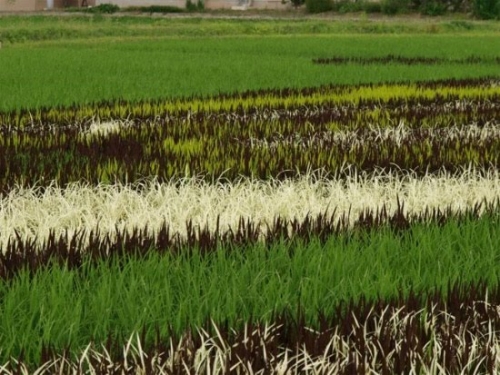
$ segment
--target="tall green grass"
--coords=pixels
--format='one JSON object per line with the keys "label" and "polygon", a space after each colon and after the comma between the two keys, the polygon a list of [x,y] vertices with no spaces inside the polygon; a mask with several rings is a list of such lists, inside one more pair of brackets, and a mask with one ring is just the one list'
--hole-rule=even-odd
{"label": "tall green grass", "polygon": [[268,321],[276,311],[303,309],[307,320],[313,325],[319,310],[332,317],[339,302],[362,298],[388,298],[408,293],[412,289],[423,296],[438,289],[445,291],[450,283],[486,281],[490,286],[498,283],[500,248],[499,215],[492,215],[476,220],[450,221],[441,226],[437,224],[418,224],[405,231],[397,232],[385,229],[330,238],[325,244],[315,240],[308,243],[280,243],[267,248],[261,245],[244,248],[222,248],[210,254],[201,255],[194,250],[177,255],[161,256],[153,252],[144,259],[110,258],[98,264],[87,262],[79,270],[69,270],[56,265],[32,275],[22,271],[14,280],[0,284],[0,340],[2,347],[0,362],[4,363],[10,356],[18,357],[23,351],[26,362],[37,363],[43,343],[60,350],[68,346],[75,350],[91,342],[104,342],[109,335],[124,343],[133,331],[143,331],[151,344],[157,331],[166,336],[168,327],[179,333],[190,327],[198,327],[210,319],[236,327],[249,319]]}
{"label": "tall green grass", "polygon": [[500,27],[497,22],[477,21],[456,16],[441,19],[431,18],[425,19],[392,17],[381,20],[376,18],[372,19],[366,15],[350,15],[344,19],[337,17],[333,20],[326,18],[321,19],[309,18],[302,13],[293,11],[259,12],[248,17],[249,13],[225,12],[212,12],[210,18],[192,16],[179,18],[119,15],[115,16],[93,15],[88,14],[55,16],[49,14],[12,16],[2,15],[0,25],[0,39],[8,43],[19,43],[31,41],[64,40],[72,39],[84,40],[107,37],[130,38],[153,37],[157,38],[172,37],[197,37],[237,35],[315,35],[362,34],[443,33],[458,32],[471,34],[500,32]]}

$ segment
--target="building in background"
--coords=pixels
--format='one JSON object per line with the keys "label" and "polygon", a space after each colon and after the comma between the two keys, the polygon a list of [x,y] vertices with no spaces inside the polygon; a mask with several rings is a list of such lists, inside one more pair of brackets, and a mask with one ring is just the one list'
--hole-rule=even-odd
{"label": "building in background", "polygon": [[67,7],[75,7],[80,6],[79,2],[82,0],[0,0],[0,12],[20,12],[25,11],[30,12],[64,8]]}
{"label": "building in background", "polygon": [[[95,6],[102,4],[109,3],[117,5],[121,8],[156,5],[165,6],[173,6],[183,8],[186,6],[186,0],[0,0],[0,12],[18,12],[25,11],[30,12],[48,10],[55,10],[67,7]],[[289,2],[284,3],[282,0],[203,0],[205,9],[237,9],[241,10],[250,9],[284,9],[290,7]],[[194,0],[193,3],[198,2]]]}

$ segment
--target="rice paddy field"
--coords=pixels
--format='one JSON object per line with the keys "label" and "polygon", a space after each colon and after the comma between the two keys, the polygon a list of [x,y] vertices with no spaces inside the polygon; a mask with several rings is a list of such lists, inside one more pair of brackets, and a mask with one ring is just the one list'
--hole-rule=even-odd
{"label": "rice paddy field", "polygon": [[500,33],[499,23],[461,19],[292,18],[266,19],[265,13],[257,17],[166,17],[48,15],[0,16],[0,374],[499,374],[500,368]]}

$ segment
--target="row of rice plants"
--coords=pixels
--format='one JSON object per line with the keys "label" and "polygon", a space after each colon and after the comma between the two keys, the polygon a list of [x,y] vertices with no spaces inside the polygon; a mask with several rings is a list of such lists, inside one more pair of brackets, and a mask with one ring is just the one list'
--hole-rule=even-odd
{"label": "row of rice plants", "polygon": [[[215,96],[177,98],[166,100],[131,102],[120,100],[99,102],[95,104],[31,109],[19,109],[14,111],[0,112],[0,128],[5,132],[27,130],[31,131],[54,130],[63,127],[88,127],[90,123],[122,119],[172,121],[179,118],[199,122],[207,116],[212,120],[254,120],[276,118],[294,120],[306,115],[305,110],[313,114],[322,108],[329,109],[334,114],[339,110],[344,110],[345,119],[337,118],[344,126],[353,122],[349,112],[362,109],[367,110],[387,110],[389,115],[405,115],[394,106],[406,106],[408,111],[419,105],[423,117],[429,116],[429,111],[447,112],[452,109],[475,113],[474,108],[460,100],[481,100],[487,110],[491,101],[497,101],[500,91],[500,84],[498,78],[481,78],[479,79],[453,79],[438,81],[426,81],[414,83],[390,83],[354,85],[330,85],[318,87],[302,88],[263,89],[220,94]],[[372,121],[378,120],[370,116],[366,116]],[[445,107],[441,111],[439,104]]]}
{"label": "row of rice plants", "polygon": [[[500,300],[499,289],[489,290],[482,285],[457,285],[444,296],[439,291],[431,292],[425,301],[426,308],[420,308],[421,299],[412,293],[407,297],[379,300],[372,304],[363,301],[348,305],[338,305],[336,318],[319,317],[319,329],[312,329],[301,315],[297,318],[285,312],[275,315],[270,323],[248,322],[236,329],[226,324],[217,325],[212,322],[150,345],[145,344],[144,333],[131,335],[125,344],[110,337],[102,346],[90,343],[78,353],[60,352],[47,345],[43,349],[39,365],[31,367],[36,374],[111,374],[136,373],[159,374],[226,374],[231,373],[274,374],[358,374],[371,372],[382,374],[424,374],[433,375],[455,373],[495,373],[500,364],[499,354],[500,348],[497,332],[500,323],[497,304]],[[31,370],[24,362],[10,361],[1,368],[4,374],[29,374]]]}
{"label": "row of rice plants", "polygon": [[296,217],[288,219],[278,216],[263,229],[260,223],[240,217],[236,226],[225,229],[221,228],[219,215],[215,220],[215,228],[210,228],[210,223],[200,226],[193,223],[192,219],[187,220],[184,234],[172,231],[168,221],[157,224],[153,231],[149,226],[118,229],[118,225],[110,232],[105,232],[98,226],[88,230],[81,228],[77,231],[55,229],[50,231],[44,239],[23,237],[15,230],[16,237],[9,238],[0,255],[0,278],[5,279],[14,278],[19,270],[28,269],[33,272],[50,265],[55,261],[70,267],[78,267],[88,258],[98,261],[110,257],[132,255],[146,255],[151,252],[179,254],[186,248],[193,248],[205,253],[217,251],[220,246],[237,246],[244,247],[260,243],[268,246],[281,241],[292,241],[299,240],[308,241],[314,239],[324,243],[332,236],[342,236],[389,226],[392,230],[401,231],[419,223],[444,225],[449,220],[462,220],[492,215],[498,211],[500,199],[493,203],[478,202],[474,207],[457,212],[448,207],[447,209],[426,209],[422,212],[407,214],[404,207],[398,200],[398,208],[392,213],[385,205],[375,210],[366,209],[353,221],[347,213],[336,219],[334,214],[320,213],[315,216],[309,214],[302,219]]}
{"label": "row of rice plants", "polygon": [[[245,176],[263,179],[289,177],[312,170],[322,169],[326,173],[339,173],[346,165],[363,170],[411,170],[421,174],[434,173],[442,169],[455,171],[469,165],[479,168],[498,167],[500,140],[496,135],[496,124],[498,119],[500,87],[490,82],[471,87],[471,81],[427,85],[412,84],[399,95],[402,85],[349,88],[345,87],[336,88],[338,99],[321,103],[320,99],[333,90],[327,89],[275,97],[277,104],[246,108],[242,105],[219,111],[188,109],[159,113],[153,118],[130,118],[123,126],[107,123],[102,130],[92,117],[78,121],[73,109],[41,111],[38,120],[32,120],[29,127],[18,118],[18,124],[7,122],[0,138],[0,145],[4,151],[0,157],[0,170],[5,172],[0,179],[0,191],[4,192],[16,185],[28,186],[49,184],[55,181],[62,185],[77,181],[96,183],[129,182],[154,175],[160,181],[201,174],[213,179],[223,175],[230,180]],[[350,136],[334,138],[331,134],[339,129],[354,130],[362,137],[367,136],[366,142]],[[390,137],[377,136],[388,126],[413,129]],[[432,130],[422,129],[437,126],[445,130],[451,127],[450,136],[442,137]],[[118,104],[122,117],[126,118],[130,104],[125,104],[124,109]],[[354,92],[360,96],[355,104],[348,102]],[[254,147],[255,143],[272,144],[272,147]],[[12,121],[13,114],[5,114],[4,120]],[[50,119],[61,115],[58,122],[52,123]],[[467,131],[478,126],[482,131]],[[295,104],[285,102],[291,97]],[[430,92],[434,92],[430,98],[424,98]],[[65,120],[67,113],[73,114]]]}
{"label": "row of rice plants", "polygon": [[[403,215],[406,223],[421,215],[430,219],[429,213],[440,211],[445,216],[462,213],[477,208],[477,215],[481,215],[488,207],[495,206],[500,199],[500,176],[497,170],[483,171],[470,169],[455,175],[444,172],[419,178],[416,174],[384,173],[376,174],[345,172],[348,177],[338,178],[315,176],[298,176],[294,179],[265,181],[245,179],[232,183],[222,180],[211,182],[194,178],[171,181],[163,184],[151,179],[128,185],[101,185],[93,186],[76,183],[65,187],[27,188],[13,189],[0,200],[0,252],[4,253],[10,249],[14,252],[19,246],[14,244],[17,237],[36,249],[43,249],[51,237],[62,237],[68,249],[72,243],[96,249],[104,247],[88,243],[93,235],[101,235],[95,241],[108,237],[111,244],[118,238],[139,230],[149,237],[162,237],[159,233],[167,228],[170,236],[184,242],[193,236],[189,229],[206,230],[214,237],[214,233],[238,232],[242,222],[251,224],[248,237],[264,240],[273,230],[277,217],[284,222],[313,220],[321,215],[331,223],[323,226],[335,228],[339,222],[342,231],[354,227],[362,215],[366,222],[370,213],[376,216],[384,211],[386,218],[378,220],[383,224],[395,215]],[[22,250],[25,257],[28,251]]]}
{"label": "row of rice plants", "polygon": [[[490,289],[495,289],[498,281],[498,251],[500,240],[498,213],[477,218],[470,217],[462,220],[449,220],[443,223],[419,223],[397,231],[387,227],[328,237],[324,243],[316,239],[274,242],[271,246],[258,243],[245,245],[236,244],[220,246],[214,251],[204,253],[194,248],[186,248],[178,254],[149,251],[140,258],[131,254],[103,257],[96,262],[88,258],[74,267],[71,257],[59,264],[55,258],[49,269],[40,269],[36,272],[21,269],[14,278],[0,284],[2,352],[0,358],[3,364],[12,356],[31,366],[40,365],[42,348],[49,345],[59,354],[65,349],[72,355],[81,351],[92,341],[98,346],[110,337],[123,345],[134,332],[143,332],[142,346],[147,348],[159,343],[168,344],[171,332],[178,335],[201,326],[210,320],[237,329],[250,322],[270,322],[275,315],[289,310],[295,320],[300,310],[308,327],[322,333],[321,316],[334,321],[338,316],[340,303],[348,304],[365,299],[367,308],[371,308],[374,299],[380,298],[381,303],[398,297],[407,298],[411,290],[417,296],[413,305],[415,309],[426,308],[426,296],[440,289],[446,295],[449,287],[458,283],[476,284],[482,279]],[[474,337],[482,332],[479,325],[471,333]],[[440,330],[440,321],[435,321],[431,329]],[[372,334],[374,328],[369,325],[361,329]],[[433,344],[423,341],[422,346]],[[401,345],[397,341],[388,345]],[[477,298],[486,299],[483,293]]]}
{"label": "row of rice plants", "polygon": [[337,65],[342,64],[349,64],[347,63],[365,65],[369,64],[392,63],[408,65],[422,64],[427,65],[433,65],[450,63],[457,64],[465,64],[470,65],[483,63],[500,64],[500,57],[491,57],[487,58],[473,55],[463,58],[454,58],[432,57],[415,56],[409,57],[389,54],[385,56],[372,57],[356,56],[336,56],[325,58],[321,58],[313,59],[313,63],[318,64],[333,64]]}

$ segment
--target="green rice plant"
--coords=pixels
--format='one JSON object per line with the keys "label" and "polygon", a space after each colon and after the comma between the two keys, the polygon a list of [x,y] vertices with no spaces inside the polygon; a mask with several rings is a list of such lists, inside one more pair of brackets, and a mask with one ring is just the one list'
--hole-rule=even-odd
{"label": "green rice plant", "polygon": [[[115,36],[107,40],[88,40],[79,42],[41,43],[37,45],[19,45],[2,49],[0,79],[11,87],[10,94],[0,100],[0,111],[30,109],[97,102],[112,99],[140,100],[197,95],[214,95],[218,93],[267,88],[308,87],[330,84],[345,84],[427,80],[497,76],[497,64],[477,63],[472,70],[467,65],[447,64],[436,66],[398,66],[383,64],[362,67],[350,65],[335,67],[316,66],[310,63],[312,59],[333,55],[370,57],[390,54],[408,56],[463,58],[465,53],[486,58],[497,57],[495,46],[498,38],[494,33],[481,33],[466,35],[418,35],[401,33],[396,39],[393,35],[359,35],[331,33],[319,38],[304,31],[286,36],[275,36],[266,29],[256,36],[241,37],[233,28],[233,21],[226,29],[224,24],[218,28],[224,38],[204,35],[206,31],[216,27],[204,19],[199,26],[187,21],[176,26],[199,31],[199,36],[186,38],[161,25],[146,25],[148,43],[139,40],[126,40],[128,35],[136,35],[138,27],[127,23],[136,22],[121,18],[112,25],[104,24],[104,31],[88,20],[73,32],[88,37],[88,31],[106,33],[110,27]],[[28,39],[43,33],[58,36],[57,26],[64,25],[64,21],[56,21],[56,31],[27,27]],[[284,27],[283,22],[272,23],[273,27]],[[259,53],[258,61],[247,58]],[[100,55],[99,62],[94,58],[96,50]],[[82,68],[85,73],[86,80],[81,79]],[[0,35],[0,39],[5,40],[11,37]],[[33,47],[38,51],[33,59]],[[71,90],[78,86],[81,90]],[[160,34],[168,37],[158,38]],[[174,25],[179,22],[170,20]]]}
{"label": "green rice plant", "polygon": [[[336,372],[341,373],[363,372],[367,370],[435,374],[461,372],[474,368],[474,373],[497,367],[499,345],[495,329],[498,324],[497,312],[498,288],[487,289],[484,284],[474,285],[455,284],[447,294],[437,291],[420,298],[413,293],[406,297],[350,304],[346,307],[339,305],[343,312],[332,317],[320,316],[321,331],[315,329],[301,317],[296,319],[286,310],[276,314],[269,323],[247,321],[242,328],[235,329],[212,321],[194,331],[187,331],[169,338],[158,338],[154,344],[148,344],[144,334],[134,333],[123,343],[111,338],[101,347],[93,341],[78,353],[60,352],[46,346],[40,365],[32,365],[21,358],[11,360],[2,367],[5,374],[28,373],[30,368],[38,374],[54,373],[65,374],[87,371],[100,374],[128,371],[167,374],[174,372],[182,374],[226,374],[237,371],[245,373],[267,372],[272,374],[287,373],[292,374]],[[406,345],[398,345],[402,340]],[[417,360],[407,360],[410,356]]]}
{"label": "green rice plant", "polygon": [[244,248],[224,246],[211,253],[202,254],[195,249],[186,249],[178,254],[151,252],[142,257],[110,257],[93,263],[89,258],[76,269],[56,265],[33,273],[22,271],[12,280],[0,284],[2,363],[11,356],[18,357],[22,350],[27,363],[38,363],[41,347],[49,344],[58,351],[69,345],[74,350],[82,350],[91,341],[101,343],[109,336],[123,343],[133,332],[144,331],[145,346],[152,344],[158,333],[162,336],[172,333],[179,334],[190,328],[201,327],[209,318],[218,323],[226,321],[236,330],[250,319],[269,323],[275,313],[286,310],[293,312],[302,307],[305,319],[314,327],[318,322],[318,310],[326,317],[334,316],[341,302],[394,298],[409,295],[410,291],[424,296],[438,290],[448,293],[448,286],[459,282],[467,284],[483,280],[490,286],[496,285],[498,271],[496,267],[499,247],[498,214],[478,218],[451,220],[444,223],[423,223],[411,225],[405,230],[394,231],[387,227],[331,237],[325,242],[312,238],[308,241],[277,242],[268,247],[260,243]]}

